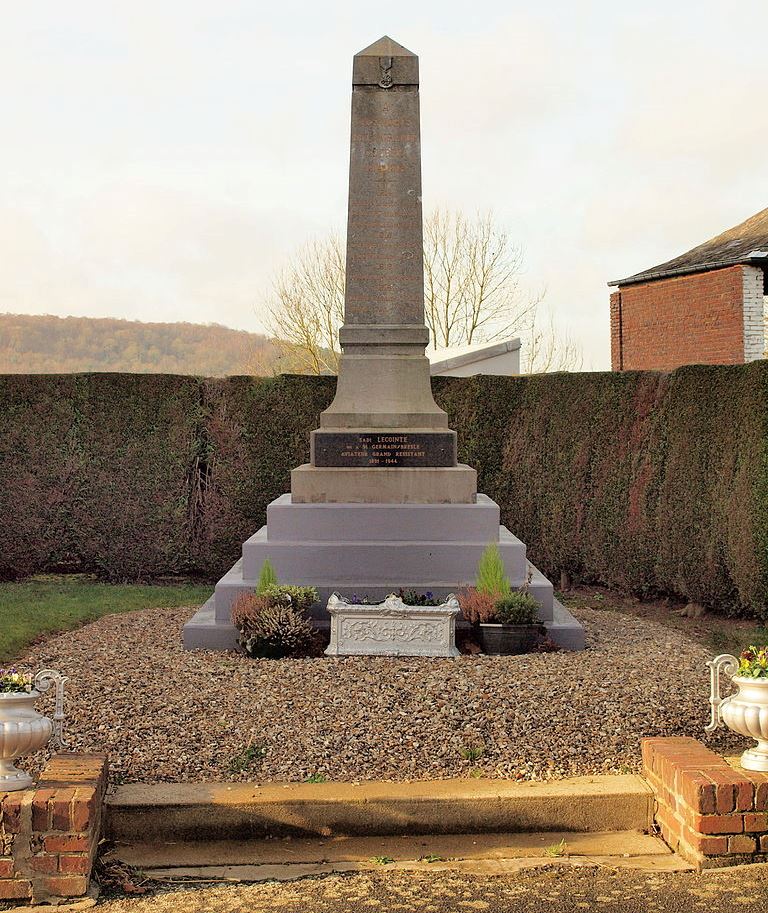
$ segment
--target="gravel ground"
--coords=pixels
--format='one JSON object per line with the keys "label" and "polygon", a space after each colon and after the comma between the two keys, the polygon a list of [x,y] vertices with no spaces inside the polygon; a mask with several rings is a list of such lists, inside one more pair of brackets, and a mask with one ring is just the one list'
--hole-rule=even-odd
{"label": "gravel ground", "polygon": [[716,874],[697,875],[693,873],[666,875],[592,868],[574,869],[556,867],[502,876],[482,876],[451,872],[419,873],[374,873],[303,880],[299,882],[191,888],[185,887],[141,898],[105,900],[96,909],[105,913],[310,913],[368,913],[398,911],[409,913],[471,913],[476,910],[495,913],[583,913],[594,909],[603,913],[707,913],[765,909],[768,898],[768,869],[762,864]]}
{"label": "gravel ground", "polygon": [[[192,609],[149,610],[107,617],[33,647],[18,663],[36,669],[51,665],[69,675],[67,734],[72,750],[103,750],[109,754],[113,782],[209,780],[300,781],[309,777],[339,780],[386,779],[398,780],[477,776],[535,779],[639,770],[639,739],[644,736],[685,734],[704,739],[708,697],[707,651],[680,632],[627,615],[583,609],[577,611],[588,632],[588,649],[582,653],[555,653],[505,657],[465,656],[448,659],[359,657],[294,660],[252,660],[234,653],[182,652],[181,629]],[[717,750],[743,750],[743,740],[720,734],[708,742]],[[44,758],[38,755],[27,767],[38,769]]]}

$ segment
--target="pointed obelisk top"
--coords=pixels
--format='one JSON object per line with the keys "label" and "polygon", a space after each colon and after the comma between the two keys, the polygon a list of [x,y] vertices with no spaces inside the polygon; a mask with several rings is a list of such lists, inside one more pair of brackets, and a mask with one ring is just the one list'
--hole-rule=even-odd
{"label": "pointed obelisk top", "polygon": [[353,63],[353,86],[377,86],[385,89],[395,85],[419,86],[418,56],[386,35],[355,55]]}
{"label": "pointed obelisk top", "polygon": [[369,56],[380,57],[378,56],[397,57],[416,57],[415,54],[386,35],[356,54],[356,57]]}

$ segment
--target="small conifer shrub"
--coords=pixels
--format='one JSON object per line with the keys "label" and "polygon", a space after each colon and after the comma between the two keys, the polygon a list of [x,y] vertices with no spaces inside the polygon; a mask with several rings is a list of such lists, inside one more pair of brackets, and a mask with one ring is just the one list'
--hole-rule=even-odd
{"label": "small conifer shrub", "polygon": [[477,591],[497,598],[511,593],[511,584],[505,573],[504,563],[496,543],[490,543],[483,552],[477,566],[476,587]]}
{"label": "small conifer shrub", "polygon": [[257,595],[263,595],[267,589],[278,585],[278,579],[274,567],[267,557],[263,563],[260,572],[256,592]]}

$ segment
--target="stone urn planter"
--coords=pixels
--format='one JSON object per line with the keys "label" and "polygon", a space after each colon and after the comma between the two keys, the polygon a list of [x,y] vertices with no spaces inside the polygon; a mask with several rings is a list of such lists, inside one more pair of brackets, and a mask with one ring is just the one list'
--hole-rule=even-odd
{"label": "stone urn planter", "polygon": [[[741,766],[747,770],[768,772],[768,677],[750,677],[738,675],[740,663],[737,657],[723,653],[707,664],[710,669],[711,689],[710,693],[711,721],[705,731],[712,732],[722,723],[734,732],[757,740],[757,745],[745,751],[741,758]],[[733,684],[739,689],[733,694],[722,698],[720,692],[720,671],[730,676]]]}
{"label": "stone urn planter", "polygon": [[519,624],[479,623],[478,627],[480,645],[486,654],[495,655],[514,655],[532,652],[545,634],[545,627],[540,624]]}
{"label": "stone urn planter", "polygon": [[[58,745],[62,745],[63,689],[67,678],[52,670],[43,670],[35,677],[30,691],[0,692],[0,793],[26,789],[32,787],[33,781],[28,774],[14,766],[13,761],[19,757],[34,753],[46,745],[53,734]],[[52,685],[56,684],[56,711],[52,720],[44,716],[35,709],[35,703]]]}

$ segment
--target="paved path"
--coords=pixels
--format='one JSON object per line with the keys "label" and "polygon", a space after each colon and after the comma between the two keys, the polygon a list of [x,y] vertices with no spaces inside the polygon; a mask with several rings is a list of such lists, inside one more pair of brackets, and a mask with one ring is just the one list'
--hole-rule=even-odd
{"label": "paved path", "polygon": [[678,873],[664,875],[600,869],[574,869],[555,867],[494,877],[445,872],[411,874],[386,871],[285,883],[177,888],[142,897],[101,901],[98,913],[296,913],[410,913],[471,913],[476,910],[497,913],[575,913],[591,909],[601,913],[690,913],[729,913],[764,910],[768,907],[768,863],[715,874]]}

